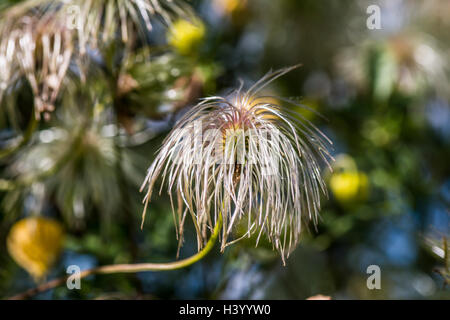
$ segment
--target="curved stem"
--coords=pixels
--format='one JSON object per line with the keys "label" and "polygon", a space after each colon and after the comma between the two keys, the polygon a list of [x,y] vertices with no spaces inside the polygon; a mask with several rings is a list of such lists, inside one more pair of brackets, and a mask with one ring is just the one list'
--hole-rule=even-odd
{"label": "curved stem", "polygon": [[[80,279],[84,278],[90,275],[97,274],[129,273],[149,271],[163,271],[180,269],[191,265],[199,261],[209,253],[213,247],[219,235],[220,230],[222,226],[222,215],[219,215],[219,218],[215,226],[212,234],[205,247],[196,254],[188,258],[177,261],[166,263],[148,263],[126,264],[107,265],[82,271],[79,276]],[[64,284],[66,282],[70,275],[69,275],[55,279],[28,290],[22,293],[9,298],[11,300],[19,300],[26,299],[40,293]]]}
{"label": "curved stem", "polygon": [[26,130],[21,137],[19,142],[18,142],[14,145],[8,148],[1,150],[0,151],[0,159],[4,158],[12,154],[23,146],[29,141],[37,127],[38,123],[37,118],[32,113],[31,118]]}

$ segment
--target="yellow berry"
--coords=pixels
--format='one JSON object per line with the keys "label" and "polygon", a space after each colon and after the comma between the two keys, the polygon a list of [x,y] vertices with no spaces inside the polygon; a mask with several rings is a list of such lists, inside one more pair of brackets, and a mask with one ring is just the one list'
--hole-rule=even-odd
{"label": "yellow berry", "polygon": [[367,175],[363,173],[357,172],[340,172],[332,175],[330,179],[330,186],[333,193],[338,202],[343,204],[352,203],[360,200],[364,200],[367,196],[368,180]]}
{"label": "yellow berry", "polygon": [[202,21],[198,19],[191,21],[181,19],[174,22],[170,28],[167,35],[168,39],[168,43],[177,50],[180,54],[187,55],[192,53],[197,49],[199,45],[202,41],[205,35],[205,27]]}

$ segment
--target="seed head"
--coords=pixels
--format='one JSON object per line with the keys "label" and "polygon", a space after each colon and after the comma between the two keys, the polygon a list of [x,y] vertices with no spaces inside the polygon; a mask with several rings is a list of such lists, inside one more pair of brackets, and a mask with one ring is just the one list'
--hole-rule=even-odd
{"label": "seed head", "polygon": [[[191,218],[196,230],[199,250],[205,244],[209,233],[222,215],[223,225],[220,236],[222,250],[228,245],[239,240],[233,238],[233,230],[239,222],[247,224],[244,237],[256,234],[258,242],[263,232],[280,253],[284,261],[298,242],[302,228],[302,220],[313,220],[316,224],[320,205],[320,193],[326,194],[326,188],[321,176],[320,162],[327,164],[331,157],[326,148],[332,143],[321,131],[300,115],[281,107],[277,101],[292,103],[285,99],[259,95],[260,91],[275,79],[297,67],[296,66],[269,73],[247,90],[237,89],[227,97],[214,96],[204,99],[184,115],[165,139],[158,154],[149,169],[141,190],[147,186],[143,219],[158,176],[162,178],[160,193],[165,185],[170,196],[180,247],[183,240],[184,223],[187,217]],[[175,213],[174,195],[176,195],[177,209]]]}
{"label": "seed head", "polygon": [[84,59],[89,51],[93,53],[105,48],[114,40],[118,40],[130,47],[138,37],[144,43],[148,40],[148,34],[152,29],[156,19],[169,26],[176,17],[192,15],[188,6],[177,0],[33,0],[15,5],[0,13],[0,90],[0,103],[5,93],[18,78],[26,77],[34,94],[35,110],[37,119],[43,112],[46,117],[54,108],[54,104],[68,75],[69,68],[72,64],[78,67],[77,73],[83,78],[88,60]]}

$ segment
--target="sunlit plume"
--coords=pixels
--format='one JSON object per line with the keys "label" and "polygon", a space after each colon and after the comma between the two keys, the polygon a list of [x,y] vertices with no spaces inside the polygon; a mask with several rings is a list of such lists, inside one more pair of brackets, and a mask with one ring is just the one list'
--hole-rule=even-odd
{"label": "sunlit plume", "polygon": [[221,249],[243,238],[233,238],[233,231],[238,223],[247,223],[246,231],[243,237],[255,235],[258,242],[262,234],[266,235],[284,259],[299,242],[304,220],[312,220],[316,224],[320,205],[321,193],[326,194],[326,188],[321,176],[320,163],[328,165],[331,157],[327,150],[331,143],[329,139],[311,123],[300,115],[280,106],[280,102],[296,104],[286,99],[263,96],[260,91],[274,80],[295,68],[291,67],[269,73],[247,90],[239,88],[226,97],[215,96],[204,99],[181,118],[165,140],[149,170],[142,187],[147,189],[143,220],[158,177],[162,178],[160,193],[166,185],[171,200],[179,242],[181,247],[186,218],[191,217],[196,230],[199,250],[204,245],[211,230],[222,216]]}

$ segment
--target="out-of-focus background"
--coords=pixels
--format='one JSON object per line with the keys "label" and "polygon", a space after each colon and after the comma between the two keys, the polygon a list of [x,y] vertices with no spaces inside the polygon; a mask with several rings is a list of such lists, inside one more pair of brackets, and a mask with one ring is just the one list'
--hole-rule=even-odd
{"label": "out-of-focus background", "polygon": [[[113,263],[160,262],[175,260],[177,245],[170,204],[165,194],[153,197],[144,228],[140,229],[143,196],[139,188],[160,144],[179,115],[202,96],[225,93],[239,84],[239,78],[250,84],[270,70],[301,63],[302,67],[278,79],[269,89],[272,94],[291,98],[308,107],[295,110],[314,123],[334,141],[334,173],[323,168],[330,194],[327,200],[324,196],[319,225],[310,226],[284,268],[278,254],[264,241],[255,249],[253,239],[243,240],[227,248],[222,255],[216,249],[204,259],[191,267],[176,271],[94,276],[83,279],[80,291],[62,287],[37,295],[36,299],[160,299],[164,298],[277,299],[303,299],[316,294],[328,295],[335,299],[449,299],[449,262],[447,242],[450,232],[450,59],[450,2],[446,0],[333,1],[299,0],[207,0],[190,2],[200,19],[193,30],[181,23],[171,27],[182,36],[174,38],[158,23],[150,35],[153,48],[130,55],[120,82],[124,91],[110,112],[104,77],[100,72],[91,72],[85,89],[74,89],[80,99],[62,98],[50,120],[40,123],[31,140],[17,152],[1,159],[0,226],[0,297],[7,297],[36,285],[32,274],[46,274],[47,280],[64,275],[69,265],[78,265],[82,269]],[[43,216],[58,222],[54,243],[36,242],[34,247],[13,249],[25,256],[20,267],[7,249],[7,240],[11,230],[22,218]],[[14,136],[14,128],[24,128],[30,112],[30,94],[19,88],[20,94],[6,93],[18,104],[16,110],[9,110],[3,99],[0,136],[2,143]],[[197,251],[193,227],[189,224],[180,256],[185,257]],[[381,271],[381,289],[368,289],[369,265],[378,265]],[[381,29],[368,28],[367,22],[371,15],[366,9],[372,4],[380,8]],[[56,252],[59,245],[63,247],[53,266],[39,265],[39,261]],[[78,119],[92,111],[94,121],[81,130]],[[8,181],[23,181],[10,188]],[[3,1],[0,7],[10,5],[13,1]]]}

